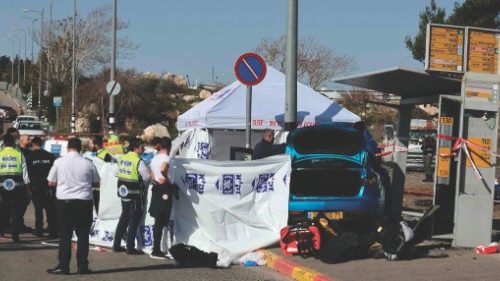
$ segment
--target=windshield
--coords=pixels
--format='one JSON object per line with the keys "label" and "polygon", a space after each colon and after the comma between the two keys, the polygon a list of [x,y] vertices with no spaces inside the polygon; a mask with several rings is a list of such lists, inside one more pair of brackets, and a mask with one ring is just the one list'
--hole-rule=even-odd
{"label": "windshield", "polygon": [[363,148],[363,140],[362,136],[358,131],[335,128],[323,128],[309,129],[309,128],[295,135],[293,141],[293,145],[296,151],[301,154],[336,154],[352,156],[358,153]]}
{"label": "windshield", "polygon": [[42,127],[40,123],[23,122],[25,123],[19,123],[19,130],[42,130]]}
{"label": "windshield", "polygon": [[33,117],[18,117],[18,121],[35,121],[35,118]]}

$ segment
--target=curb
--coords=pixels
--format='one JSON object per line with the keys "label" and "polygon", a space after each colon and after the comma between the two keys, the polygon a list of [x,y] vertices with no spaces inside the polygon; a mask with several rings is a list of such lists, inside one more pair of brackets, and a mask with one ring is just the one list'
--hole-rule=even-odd
{"label": "curb", "polygon": [[288,259],[279,256],[267,250],[260,250],[259,252],[264,253],[266,260],[266,266],[285,275],[286,276],[298,281],[334,281],[336,280],[329,277],[310,268],[302,266]]}

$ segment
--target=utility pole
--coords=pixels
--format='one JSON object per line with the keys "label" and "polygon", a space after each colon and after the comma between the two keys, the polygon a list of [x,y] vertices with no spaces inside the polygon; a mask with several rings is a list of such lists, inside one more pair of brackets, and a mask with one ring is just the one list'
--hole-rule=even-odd
{"label": "utility pole", "polygon": [[46,89],[44,93],[45,97],[49,95],[50,75],[50,59],[51,51],[52,29],[51,31],[52,25],[52,6],[53,2],[52,0],[50,1],[49,12],[49,21],[46,44],[47,51],[46,52],[47,61],[46,78]]}
{"label": "utility pole", "polygon": [[72,31],[72,93],[71,114],[71,133],[75,133],[76,118],[75,111],[75,94],[76,88],[75,90],[76,84],[75,54],[76,44],[76,18],[77,14],[76,9],[76,0],[74,0],[73,3],[73,10]]}
{"label": "utility pole", "polygon": [[[8,36],[13,37],[15,37],[18,41],[18,46],[17,63],[17,71],[18,69],[17,80],[18,88],[20,88],[21,84],[20,78],[21,79],[20,71],[21,67],[20,65],[21,61],[20,62],[21,54],[21,38],[15,34],[11,34]],[[16,96],[18,92],[16,90]]]}
{"label": "utility pole", "polygon": [[288,0],[287,32],[286,57],[286,91],[285,114],[285,130],[289,131],[297,127],[297,59],[298,15],[298,0]]}
{"label": "utility pole", "polygon": [[27,57],[26,53],[27,43],[27,33],[25,29],[21,28],[14,28],[13,31],[23,31],[24,33],[24,51],[23,68],[23,84],[22,82],[23,88],[26,82],[26,63]]}
{"label": "utility pole", "polygon": [[[112,45],[111,62],[110,77],[110,81],[115,81],[116,63],[116,44],[117,22],[117,0],[113,0],[112,5]],[[109,99],[109,129],[110,134],[115,133],[115,100],[114,95],[109,94]]]}

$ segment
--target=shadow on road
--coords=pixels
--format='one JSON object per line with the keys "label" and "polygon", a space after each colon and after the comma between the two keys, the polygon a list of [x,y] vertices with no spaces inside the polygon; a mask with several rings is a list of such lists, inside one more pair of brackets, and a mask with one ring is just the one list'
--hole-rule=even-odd
{"label": "shadow on road", "polygon": [[161,264],[159,265],[153,265],[137,267],[133,267],[117,268],[101,270],[96,270],[92,271],[91,275],[98,274],[119,273],[122,272],[141,271],[154,270],[175,269],[180,269],[183,267],[179,267],[174,264]]}

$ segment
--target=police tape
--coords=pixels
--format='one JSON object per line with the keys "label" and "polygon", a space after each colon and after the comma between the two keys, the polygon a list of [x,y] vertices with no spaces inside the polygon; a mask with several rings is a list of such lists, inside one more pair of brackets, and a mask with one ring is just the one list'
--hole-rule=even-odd
{"label": "police tape", "polygon": [[447,135],[438,134],[436,138],[449,141],[454,141],[450,153],[444,154],[438,154],[442,157],[447,157],[456,156],[460,150],[464,151],[467,158],[473,169],[474,173],[478,179],[484,179],[478,168],[477,165],[471,155],[469,148],[469,146],[474,147],[482,151],[490,154],[496,157],[500,157],[498,153],[492,150],[487,147],[474,143],[464,138],[459,137],[455,137]]}
{"label": "police tape", "polygon": [[405,147],[400,147],[395,145],[397,144],[394,143],[390,144],[384,144],[377,146],[382,149],[393,147],[393,149],[388,151],[385,151],[375,154],[375,156],[386,156],[396,152],[408,152],[408,149]]}

